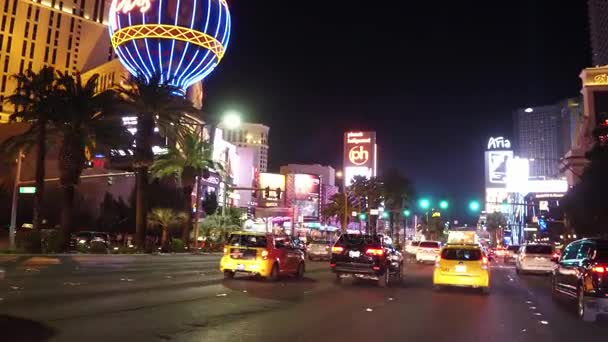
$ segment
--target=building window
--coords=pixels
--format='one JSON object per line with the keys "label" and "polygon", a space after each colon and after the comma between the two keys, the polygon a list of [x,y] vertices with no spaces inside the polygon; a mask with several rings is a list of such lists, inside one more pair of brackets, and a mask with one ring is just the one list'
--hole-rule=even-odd
{"label": "building window", "polygon": [[22,58],[20,62],[19,73],[23,73],[24,69],[24,61]]}
{"label": "building window", "polygon": [[7,77],[8,76],[4,75],[2,77],[2,82],[1,91],[4,92],[5,92],[6,88],[7,81]]}
{"label": "building window", "polygon": [[37,36],[37,29],[38,25],[36,24],[34,24],[33,28],[32,39],[35,40],[36,40]]}
{"label": "building window", "polygon": [[12,34],[13,32],[14,27],[14,23],[15,19],[13,18],[11,18],[9,29],[9,33]]}
{"label": "building window", "polygon": [[32,10],[32,6],[30,5],[28,5],[27,14],[27,19],[30,19],[31,18]]}
{"label": "building window", "polygon": [[48,62],[49,54],[49,48],[48,46],[45,48],[44,63]]}
{"label": "building window", "polygon": [[27,38],[29,37],[29,31],[30,23],[28,22],[26,22],[24,32],[24,37]]}
{"label": "building window", "polygon": [[[12,13],[13,15],[17,15],[16,14],[18,2],[18,0],[13,0],[13,4]],[[8,0],[7,1],[8,3]]]}
{"label": "building window", "polygon": [[38,7],[35,11],[35,19],[34,17],[35,22],[38,22],[39,18],[40,10]]}
{"label": "building window", "polygon": [[58,16],[56,27],[58,30],[60,27],[61,21],[62,15],[63,14],[59,13]]}
{"label": "building window", "polygon": [[[12,38],[10,35],[7,40],[6,52],[9,53],[10,53],[12,42]],[[7,57],[8,59],[8,56]]]}
{"label": "building window", "polygon": [[1,30],[4,31],[6,26],[6,22],[7,16],[5,15],[3,15],[1,27]]}
{"label": "building window", "polygon": [[3,10],[5,14],[6,12],[7,14],[8,10],[9,1],[5,1],[4,5],[4,9]]}
{"label": "building window", "polygon": [[2,34],[0,34],[0,51],[2,50],[3,46],[4,35]]}
{"label": "building window", "polygon": [[[4,71],[4,73],[7,73],[8,72],[9,60],[9,56],[7,55],[6,57],[5,55]],[[7,82],[3,82],[4,85]]]}
{"label": "building window", "polygon": [[24,57],[25,57],[27,48],[27,41],[24,40],[22,46],[22,52],[21,56]]}
{"label": "building window", "polygon": [[30,70],[32,70],[32,65],[33,67],[32,62],[33,61],[29,61],[28,64],[28,70],[32,71]]}
{"label": "building window", "polygon": [[56,54],[57,50],[55,49],[53,49],[52,57],[51,62],[51,64],[56,64]]}
{"label": "building window", "polygon": [[70,53],[68,51],[66,58],[66,62],[65,67],[68,68],[69,68],[70,57]]}

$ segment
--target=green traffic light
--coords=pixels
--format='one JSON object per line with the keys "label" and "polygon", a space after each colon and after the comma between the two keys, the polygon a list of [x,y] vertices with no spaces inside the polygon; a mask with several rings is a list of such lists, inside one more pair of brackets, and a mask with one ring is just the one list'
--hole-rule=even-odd
{"label": "green traffic light", "polygon": [[403,214],[405,217],[409,217],[411,215],[411,211],[407,209],[406,208],[403,212]]}
{"label": "green traffic light", "polygon": [[480,207],[480,203],[477,201],[471,201],[469,204],[469,209],[472,211],[479,211]]}
{"label": "green traffic light", "polygon": [[385,212],[382,213],[382,217],[386,219],[387,218],[389,217],[389,213],[385,211]]}
{"label": "green traffic light", "polygon": [[449,203],[445,200],[442,200],[439,204],[440,208],[445,210],[446,209],[449,207]]}
{"label": "green traffic light", "polygon": [[420,208],[425,210],[429,209],[430,205],[430,201],[427,199],[421,199],[420,201],[419,199],[419,204]]}
{"label": "green traffic light", "polygon": [[368,216],[364,213],[361,213],[359,216],[360,220],[365,220],[367,217]]}

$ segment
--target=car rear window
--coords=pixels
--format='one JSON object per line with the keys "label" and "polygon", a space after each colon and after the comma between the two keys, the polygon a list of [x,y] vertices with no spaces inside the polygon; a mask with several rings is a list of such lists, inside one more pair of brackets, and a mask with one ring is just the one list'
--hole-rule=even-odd
{"label": "car rear window", "polygon": [[442,251],[441,258],[447,260],[470,261],[474,261],[482,259],[482,254],[480,250],[476,249],[467,249],[451,248],[447,248]]}
{"label": "car rear window", "polygon": [[606,261],[608,261],[608,244],[604,245],[598,245],[597,248],[597,252],[595,258],[595,260]]}
{"label": "car rear window", "polygon": [[520,249],[520,246],[518,245],[510,245],[512,246],[508,246],[507,250],[511,251],[516,252]]}
{"label": "car rear window", "polygon": [[342,234],[336,243],[336,245],[343,245],[347,247],[353,246],[370,245],[380,245],[381,243],[380,237],[375,235],[348,234]]}
{"label": "car rear window", "polygon": [[553,252],[553,248],[552,246],[544,245],[528,245],[525,250],[527,254],[552,254]]}
{"label": "car rear window", "polygon": [[249,247],[260,248],[267,247],[267,240],[266,236],[257,235],[232,234],[228,242],[229,246]]}
{"label": "car rear window", "polygon": [[421,242],[419,246],[419,247],[424,248],[440,248],[440,246],[438,242]]}
{"label": "car rear window", "polygon": [[328,245],[330,244],[330,242],[325,240],[314,240],[316,241],[312,241],[311,244]]}

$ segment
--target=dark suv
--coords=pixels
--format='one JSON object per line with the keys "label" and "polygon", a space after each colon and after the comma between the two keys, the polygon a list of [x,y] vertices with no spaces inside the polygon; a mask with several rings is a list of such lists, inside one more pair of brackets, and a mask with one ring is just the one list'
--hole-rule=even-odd
{"label": "dark suv", "polygon": [[378,235],[356,234],[342,234],[332,248],[330,263],[331,270],[335,273],[338,281],[343,277],[348,276],[364,279],[372,279],[377,281],[379,286],[386,287],[391,281],[391,277],[399,281],[401,280],[402,269],[403,265],[403,256],[392,244],[389,238],[384,238]]}
{"label": "dark suv", "polygon": [[585,321],[595,321],[599,314],[608,314],[608,239],[582,239],[571,243],[564,249],[552,276],[552,289],[555,298],[562,295],[577,300],[578,316]]}

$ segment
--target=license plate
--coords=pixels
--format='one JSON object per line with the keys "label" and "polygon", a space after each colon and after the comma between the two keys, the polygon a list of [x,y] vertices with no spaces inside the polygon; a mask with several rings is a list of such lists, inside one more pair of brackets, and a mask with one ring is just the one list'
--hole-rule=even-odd
{"label": "license plate", "polygon": [[459,273],[463,273],[466,272],[466,266],[462,265],[458,265],[455,267],[455,271]]}
{"label": "license plate", "polygon": [[245,266],[240,264],[238,265],[237,266],[237,270],[241,270],[239,271],[245,270]]}
{"label": "license plate", "polygon": [[361,254],[361,252],[359,251],[349,251],[349,256],[352,258],[359,258]]}

